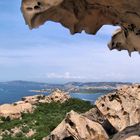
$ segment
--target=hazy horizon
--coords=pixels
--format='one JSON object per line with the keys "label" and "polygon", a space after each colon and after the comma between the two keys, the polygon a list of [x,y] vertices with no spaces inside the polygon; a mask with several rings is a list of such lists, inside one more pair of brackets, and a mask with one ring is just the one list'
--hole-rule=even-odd
{"label": "hazy horizon", "polygon": [[0,74],[0,81],[12,81],[18,79],[25,81],[32,81],[52,83],[63,83],[69,81],[77,81],[84,82],[93,81],[97,82],[102,81],[115,81],[124,82],[128,81],[131,82],[136,83],[140,82],[140,76],[139,72],[140,64],[140,57],[138,53],[133,53],[131,59],[129,56],[127,51],[117,52],[119,51],[110,51],[107,46],[108,41],[109,41],[114,30],[119,27],[107,26],[103,26],[100,30],[96,36],[88,35],[83,32],[82,34],[70,35],[68,29],[64,28],[60,24],[52,22],[48,22],[44,25],[39,28],[40,29],[29,30],[28,26],[26,25],[22,15],[20,9],[21,0],[16,0],[12,1],[7,0],[3,1],[0,1],[0,7],[1,5],[0,14],[1,17],[0,22]]}
{"label": "hazy horizon", "polygon": [[135,82],[125,81],[121,82],[123,81],[84,81],[86,82],[82,81],[65,81],[51,82],[43,81],[45,82],[39,81],[35,81],[25,80],[27,81],[23,80],[13,80],[11,81],[0,81],[0,83],[16,82],[32,82],[39,83],[52,84],[61,84],[74,83],[74,82],[77,83],[126,83],[139,84],[139,82],[133,83]]}

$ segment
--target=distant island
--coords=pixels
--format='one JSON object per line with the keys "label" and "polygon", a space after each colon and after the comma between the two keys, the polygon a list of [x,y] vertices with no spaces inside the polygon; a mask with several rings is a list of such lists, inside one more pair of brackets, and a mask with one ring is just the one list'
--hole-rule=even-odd
{"label": "distant island", "polygon": [[[118,88],[115,92],[104,95],[96,100],[95,105],[91,104],[90,102],[77,99],[73,98],[67,93],[58,89],[53,91],[50,95],[37,95],[22,97],[21,101],[14,102],[10,104],[4,104],[0,105],[0,139],[3,140],[56,140],[55,137],[58,140],[102,140],[127,140],[123,138],[131,137],[135,136],[134,139],[139,137],[140,120],[139,122],[140,114],[139,112],[140,108],[140,87],[139,83],[134,85],[125,85]],[[120,136],[123,139],[119,139]]]}
{"label": "distant island", "polygon": [[[43,83],[28,81],[11,81],[7,82],[0,82],[0,104],[9,103],[15,102],[21,99],[22,97],[27,96],[31,96],[39,94],[43,94],[48,95],[55,89],[59,89],[65,92],[66,92],[70,93],[72,97],[77,98],[84,100],[87,100],[93,102],[100,96],[104,94],[110,93],[116,90],[117,88],[118,87],[124,85],[131,85],[131,83],[125,82],[127,83],[117,82],[84,82],[86,83],[80,82],[70,82],[62,84],[55,84]],[[93,95],[88,95],[91,94]]]}
{"label": "distant island", "polygon": [[107,93],[111,92],[116,91],[117,88],[123,85],[131,85],[131,83],[114,82],[89,82],[85,83],[81,82],[68,82],[70,83],[62,84],[50,84],[46,85],[46,87],[42,89],[30,90],[30,92],[34,92],[41,93],[49,92],[49,93],[53,91],[54,89],[58,88],[66,92],[73,93]]}
{"label": "distant island", "polygon": [[51,93],[54,89],[58,89],[62,90],[66,92],[73,93],[107,93],[115,91],[117,88],[123,85],[130,85],[133,83],[127,82],[70,82],[62,84],[57,84],[43,83],[30,81],[26,81],[16,80],[18,81],[1,82],[0,83],[0,91],[2,91],[4,87],[6,89],[10,87],[21,88],[28,88],[29,93],[30,92],[39,93]]}

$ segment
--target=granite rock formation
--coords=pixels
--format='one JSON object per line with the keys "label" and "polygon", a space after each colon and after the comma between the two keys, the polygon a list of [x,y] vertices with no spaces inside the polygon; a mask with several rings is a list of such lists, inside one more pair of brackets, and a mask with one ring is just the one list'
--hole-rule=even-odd
{"label": "granite rock formation", "polygon": [[65,119],[61,122],[55,130],[51,132],[51,133],[48,137],[43,139],[44,140],[77,140],[107,140],[108,138],[108,136],[105,131],[99,123],[92,121],[85,117],[73,111],[72,111],[67,114]]}
{"label": "granite rock formation", "polygon": [[62,90],[57,89],[53,91],[53,93],[52,91],[50,95],[46,96],[42,94],[41,95],[37,95],[24,97],[22,99],[24,102],[34,104],[41,103],[45,103],[58,102],[63,103],[69,99],[70,97],[71,96],[67,93],[62,91]]}
{"label": "granite rock formation", "polygon": [[76,33],[80,33],[84,30],[86,33],[91,34],[96,34],[97,31],[104,25],[109,25],[120,26],[120,30],[116,31],[112,38],[112,40],[109,45],[110,50],[115,49],[116,49],[120,51],[123,50],[128,50],[129,54],[132,52],[136,51],[140,52],[140,45],[139,47],[140,41],[140,1],[138,0],[129,1],[127,0],[116,0],[118,1],[112,0],[22,0],[22,7],[21,9],[26,22],[29,26],[32,30],[32,28],[36,28],[43,24],[47,21],[52,21],[61,23],[64,26],[70,29],[70,31],[72,34]]}
{"label": "granite rock formation", "polygon": [[113,135],[118,132],[112,125],[99,110],[97,107],[95,107],[86,112],[82,114],[82,115],[92,121],[94,121],[102,125],[102,126],[109,136],[112,135]]}
{"label": "granite rock formation", "polygon": [[124,86],[119,89],[116,92],[108,94],[104,96],[103,96],[96,101],[96,105],[99,110],[103,115],[112,125],[116,130],[121,131],[125,128],[129,126],[131,126],[135,124],[140,123],[140,85],[134,85],[130,86]]}
{"label": "granite rock formation", "polygon": [[112,140],[140,140],[140,123],[138,124],[136,124],[132,126],[130,126],[126,128],[122,131],[118,133],[114,136]]}
{"label": "granite rock formation", "polygon": [[58,102],[63,103],[71,98],[69,94],[61,90],[57,89],[55,90],[48,96],[46,96],[45,100],[47,103],[54,102]]}
{"label": "granite rock formation", "polygon": [[33,111],[33,107],[30,103],[26,103],[22,102],[23,103],[15,104],[5,104],[0,106],[0,117],[5,117],[5,118],[9,117],[11,119],[17,119],[21,117],[21,113],[32,113]]}

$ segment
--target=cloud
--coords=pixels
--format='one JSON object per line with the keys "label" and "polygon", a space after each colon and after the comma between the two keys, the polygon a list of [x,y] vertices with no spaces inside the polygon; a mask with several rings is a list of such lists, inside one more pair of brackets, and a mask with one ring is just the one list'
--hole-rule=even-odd
{"label": "cloud", "polygon": [[69,80],[72,79],[70,80],[74,79],[78,80],[79,79],[85,79],[85,77],[76,75],[72,75],[70,72],[66,72],[62,74],[58,73],[47,73],[46,76],[47,78],[54,79],[64,79]]}
{"label": "cloud", "polygon": [[112,32],[119,27],[107,26],[103,26],[97,34],[96,36],[88,35],[86,33],[78,34],[71,36],[68,30],[57,23],[49,22],[39,28],[39,29],[30,31],[24,22],[19,8],[21,0],[20,1],[16,0],[13,1],[5,0],[0,2],[1,7],[0,12],[1,19],[0,38],[0,71],[1,75],[0,80],[13,80],[18,79],[42,81],[52,82],[69,81],[122,81],[130,81],[134,80],[140,81],[140,77],[139,70],[140,66],[139,55],[133,54],[130,59],[126,51],[121,52],[113,51],[111,53],[107,47],[107,44],[111,37]]}

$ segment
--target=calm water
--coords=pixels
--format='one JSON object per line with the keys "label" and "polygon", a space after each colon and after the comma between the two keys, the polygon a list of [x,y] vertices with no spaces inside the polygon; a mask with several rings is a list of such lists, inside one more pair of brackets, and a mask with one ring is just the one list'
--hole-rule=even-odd
{"label": "calm water", "polygon": [[[12,103],[20,100],[22,97],[27,96],[41,94],[41,93],[30,92],[29,90],[42,89],[42,86],[31,86],[17,85],[13,86],[13,85],[11,86],[7,85],[3,85],[1,86],[0,84],[0,104],[8,103]],[[104,94],[100,93],[94,94],[82,93],[71,93],[70,95],[72,96],[70,97],[77,98],[84,100],[91,101],[93,103],[94,103],[96,99],[102,95]],[[48,93],[44,93],[42,94],[49,95]]]}
{"label": "calm water", "polygon": [[87,101],[91,101],[89,102],[93,103],[101,96],[106,94],[104,93],[95,93],[97,94],[93,93],[94,94],[90,93],[72,93],[70,94],[73,98],[77,98]]}

